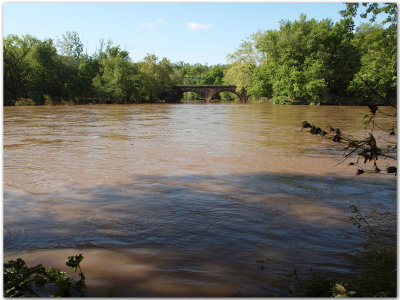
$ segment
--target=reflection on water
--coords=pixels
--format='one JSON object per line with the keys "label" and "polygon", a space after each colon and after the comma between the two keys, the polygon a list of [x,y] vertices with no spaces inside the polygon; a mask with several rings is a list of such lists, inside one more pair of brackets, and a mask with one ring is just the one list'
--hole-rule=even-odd
{"label": "reflection on water", "polygon": [[[296,268],[319,270],[334,273],[356,273],[350,260],[359,253],[364,238],[348,220],[351,204],[356,205],[374,226],[395,230],[396,213],[396,181],[391,177],[383,176],[355,177],[353,168],[343,165],[335,166],[343,154],[333,145],[299,129],[301,122],[307,120],[322,126],[335,125],[356,136],[364,135],[361,119],[368,109],[352,107],[322,107],[259,105],[98,105],[69,107],[5,107],[4,112],[4,243],[6,259],[21,256],[31,263],[46,262],[64,269],[63,262],[67,256],[81,252],[86,256],[83,265],[93,295],[104,295],[111,287],[118,285],[124,296],[228,296],[239,292],[249,295],[287,295],[289,286],[284,275]],[[387,128],[395,127],[395,121],[381,120]],[[258,268],[257,259],[266,260],[264,268]]]}

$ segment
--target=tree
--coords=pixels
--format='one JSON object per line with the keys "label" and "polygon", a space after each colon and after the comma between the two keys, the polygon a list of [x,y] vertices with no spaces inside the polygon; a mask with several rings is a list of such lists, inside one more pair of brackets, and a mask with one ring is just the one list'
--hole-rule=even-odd
{"label": "tree", "polygon": [[21,97],[27,97],[28,81],[26,76],[28,66],[27,57],[38,42],[38,40],[30,35],[26,35],[21,38],[15,35],[8,35],[3,41],[3,58],[4,66],[3,64],[4,78],[4,105],[11,105],[16,100]]}
{"label": "tree", "polygon": [[120,57],[125,60],[130,60],[129,56],[129,52],[125,50],[121,50],[120,46],[119,45],[112,47],[112,46],[110,43],[107,47],[106,51],[107,57]]}
{"label": "tree", "polygon": [[210,68],[212,69],[207,73],[205,73],[202,77],[202,84],[209,85],[222,85],[223,83],[224,73],[224,69],[221,65],[217,65]]}
{"label": "tree", "polygon": [[[361,175],[367,171],[377,173],[383,172],[377,163],[380,157],[397,161],[397,144],[389,141],[382,136],[375,137],[375,127],[385,131],[392,137],[396,134],[394,129],[383,128],[377,124],[377,115],[381,114],[386,117],[396,117],[398,114],[390,114],[382,112],[379,108],[378,104],[391,104],[395,106],[396,100],[397,78],[393,69],[397,64],[397,33],[396,29],[397,25],[397,5],[388,3],[381,6],[377,3],[362,3],[367,12],[360,14],[364,19],[372,12],[371,22],[375,21],[378,14],[383,12],[388,14],[387,18],[380,25],[364,24],[358,29],[354,43],[361,53],[361,67],[351,83],[350,88],[367,100],[369,113],[364,116],[366,133],[361,141],[345,135],[341,129],[330,126],[329,133],[305,120],[302,124],[302,128],[310,128],[310,133],[320,135],[330,139],[334,142],[342,144],[345,152],[345,158],[342,162],[352,157],[357,159],[348,164],[358,166],[356,175]],[[341,13],[344,18],[343,22],[352,22],[351,18],[357,15],[358,3],[349,3]],[[397,166],[385,166],[386,172],[397,174]],[[367,163],[373,163],[373,170],[366,170]],[[391,23],[384,29],[383,24]],[[360,166],[360,159],[364,165]]]}
{"label": "tree", "polygon": [[112,99],[118,103],[127,103],[138,99],[139,94],[138,81],[140,81],[139,71],[137,65],[126,60],[118,54],[114,55],[100,61],[100,68],[99,72],[93,80],[93,86],[98,97]]}
{"label": "tree", "polygon": [[253,76],[253,72],[255,68],[255,66],[251,64],[244,63],[238,62],[234,62],[236,63],[231,64],[226,73],[224,77],[224,83],[234,85],[236,85],[236,92],[240,92],[245,89],[247,92],[251,85]]}
{"label": "tree", "polygon": [[66,84],[67,92],[70,98],[75,97],[91,97],[95,96],[95,90],[93,84],[92,85],[93,80],[99,72],[100,68],[100,62],[92,57],[83,56],[79,62],[78,70],[74,69],[72,75]]}
{"label": "tree", "polygon": [[354,35],[351,31],[351,21],[342,21],[333,25],[332,21],[328,19],[318,21],[314,19],[308,20],[303,13],[297,21],[282,21],[279,30],[269,30],[263,33],[259,32],[255,44],[255,49],[260,53],[257,57],[262,57],[260,64],[255,67],[249,93],[255,97],[263,97],[272,98],[275,103],[290,103],[297,102],[307,104],[318,104],[322,103],[335,104],[341,104],[348,96],[347,88],[354,75],[359,69],[359,54],[352,41]]}
{"label": "tree", "polygon": [[[307,20],[305,15],[301,15],[299,19],[293,22],[289,21],[281,21],[280,31],[270,30],[261,35],[257,41],[256,48],[262,53],[265,58],[258,69],[257,74],[253,81],[254,87],[251,92],[256,95],[272,96],[277,103],[286,103],[297,102],[311,104],[318,104],[322,102],[327,102],[328,91],[327,88],[327,78],[329,74],[329,66],[328,64],[329,54],[326,48],[330,31],[332,27],[332,23],[328,19],[317,22],[315,19]],[[257,82],[268,78],[271,82],[268,84]],[[258,86],[263,90],[256,90]]]}
{"label": "tree", "polygon": [[326,62],[327,70],[330,70],[326,74],[327,91],[329,96],[328,103],[337,105],[353,103],[355,98],[353,93],[349,93],[349,87],[350,83],[360,68],[360,64],[361,54],[358,48],[354,43],[355,34],[352,29],[354,23],[350,20],[341,20],[335,24],[329,32],[329,36],[325,48],[328,56]]}
{"label": "tree", "polygon": [[154,54],[148,54],[143,61],[139,63],[139,71],[141,75],[143,80],[142,93],[147,101],[153,102],[161,99],[163,95],[166,92],[171,89],[174,84],[172,77],[174,73],[172,66],[168,59],[164,58],[159,62],[158,59]]}
{"label": "tree", "polygon": [[361,67],[359,71],[351,82],[350,86],[350,90],[354,92],[362,101],[362,103],[382,105],[392,104],[395,105],[397,96],[397,39],[387,34],[387,31],[380,25],[374,25],[364,24],[358,30],[357,38],[354,42],[360,50],[362,54],[361,61]]}
{"label": "tree", "polygon": [[112,41],[110,40],[107,41],[107,46],[106,43],[105,44],[104,39],[100,39],[99,41],[99,45],[96,51],[93,55],[93,58],[100,61],[101,60],[107,58],[107,56],[106,49],[112,45]]}
{"label": "tree", "polygon": [[272,76],[273,76],[271,71],[267,64],[262,64],[254,70],[252,79],[251,86],[249,89],[249,94],[256,98],[260,98],[265,97],[270,99],[273,95],[273,91],[272,82],[273,81]]}
{"label": "tree", "polygon": [[[354,22],[351,17],[347,17],[334,24],[328,19],[318,21],[314,19],[308,20],[303,13],[299,19],[294,21],[281,21],[279,30],[268,30],[264,32],[258,32],[246,40],[242,42],[238,50],[229,56],[231,64],[225,75],[224,82],[246,89],[247,93],[255,97],[266,97],[277,103],[330,104],[369,104],[374,96],[374,92],[380,94],[381,102],[393,103],[396,97],[397,79],[397,43],[396,18],[397,7],[392,4],[383,5],[373,4],[369,5],[364,4],[367,8],[367,12],[364,17],[369,13],[373,14],[373,20],[380,13],[386,13],[390,16],[383,22],[388,26],[378,31],[354,30]],[[358,4],[347,4],[348,10],[346,14],[351,16],[355,15]]]}
{"label": "tree", "polygon": [[55,48],[51,39],[43,41],[39,41],[32,50],[28,58],[28,62],[29,64],[27,73],[28,87],[28,96],[34,99],[39,104],[43,104],[44,100],[43,95],[59,96],[63,96],[65,92],[63,78],[63,65],[60,58],[57,54],[56,48]]}
{"label": "tree", "polygon": [[[378,15],[382,14],[382,13],[386,15],[386,19],[382,20],[382,24],[388,24],[391,29],[397,28],[397,2],[389,3],[382,3],[372,2],[374,3],[363,2],[362,5],[365,9],[365,12],[360,13],[360,17],[365,18],[370,17],[370,22],[373,23],[375,22]],[[351,19],[357,16],[360,7],[360,3],[346,3],[346,9],[340,11],[340,13],[344,19]]]}
{"label": "tree", "polygon": [[231,63],[225,74],[224,78],[224,82],[227,84],[237,85],[236,91],[241,93],[244,89],[248,93],[252,83],[253,73],[256,67],[260,62],[263,58],[263,54],[258,51],[255,46],[257,42],[260,37],[260,33],[256,33],[242,42],[237,50],[232,54],[228,54],[228,59]]}
{"label": "tree", "polygon": [[352,82],[350,88],[352,90],[367,103],[372,104],[396,104],[397,78],[397,3],[362,3],[364,10],[360,13],[360,7],[359,3],[346,3],[346,9],[340,11],[343,18],[350,19],[354,18],[359,13],[362,18],[370,17],[370,22],[374,23],[379,15],[384,17],[380,24],[370,25],[363,24],[358,30],[357,38],[355,42],[362,53],[361,64],[361,68]]}
{"label": "tree", "polygon": [[57,39],[57,46],[61,55],[75,57],[78,61],[81,57],[83,52],[83,44],[81,41],[77,32],[69,32],[69,31],[64,34],[63,34],[61,39]]}

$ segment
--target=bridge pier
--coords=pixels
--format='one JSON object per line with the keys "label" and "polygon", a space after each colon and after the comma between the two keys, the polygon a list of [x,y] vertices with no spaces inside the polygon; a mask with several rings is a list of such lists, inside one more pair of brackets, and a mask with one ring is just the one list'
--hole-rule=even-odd
{"label": "bridge pier", "polygon": [[250,98],[250,96],[248,96],[246,90],[244,89],[242,89],[240,93],[236,93],[242,101],[243,104],[247,104]]}
{"label": "bridge pier", "polygon": [[215,91],[211,89],[207,91],[205,91],[204,95],[202,95],[203,98],[206,103],[210,103],[210,102],[212,98],[215,94]]}
{"label": "bridge pier", "polygon": [[215,94],[216,93],[215,89],[211,88],[207,88],[209,89],[197,89],[192,91],[195,92],[207,103],[211,103],[210,102],[212,98]]}

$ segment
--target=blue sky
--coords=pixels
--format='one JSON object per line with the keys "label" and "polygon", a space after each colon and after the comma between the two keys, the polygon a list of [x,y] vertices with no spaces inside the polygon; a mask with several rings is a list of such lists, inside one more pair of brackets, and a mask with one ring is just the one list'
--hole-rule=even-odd
{"label": "blue sky", "polygon": [[158,58],[166,57],[172,62],[184,61],[190,63],[201,63],[210,65],[220,63],[226,63],[226,55],[235,51],[242,40],[259,30],[278,29],[280,20],[297,20],[301,13],[305,13],[309,19],[314,18],[318,20],[329,18],[336,22],[340,17],[339,11],[346,6],[342,3],[335,2],[315,3],[306,3],[292,2],[288,3],[236,2],[173,2],[169,3],[161,2],[121,2],[117,3],[99,2],[89,2],[85,3],[73,2],[66,3],[58,2],[27,2],[23,3],[7,2],[3,4],[3,35],[13,34],[22,35],[28,33],[40,39],[51,38],[55,40],[67,31],[77,31],[89,54],[94,53],[101,39],[113,41],[115,45],[120,45],[124,50],[128,50],[133,61],[139,61],[148,53],[154,53]]}

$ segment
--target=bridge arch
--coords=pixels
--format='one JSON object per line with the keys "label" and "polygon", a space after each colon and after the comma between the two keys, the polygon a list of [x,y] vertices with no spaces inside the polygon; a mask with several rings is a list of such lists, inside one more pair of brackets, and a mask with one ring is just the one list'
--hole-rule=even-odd
{"label": "bridge arch", "polygon": [[175,92],[179,93],[190,92],[195,92],[201,96],[207,104],[208,103],[209,103],[213,96],[218,93],[223,92],[230,92],[237,95],[241,100],[243,103],[247,103],[249,99],[249,98],[244,90],[243,89],[240,93],[236,91],[236,86],[232,85],[228,86],[219,86],[199,85],[187,85],[183,86],[175,86],[174,88]]}

